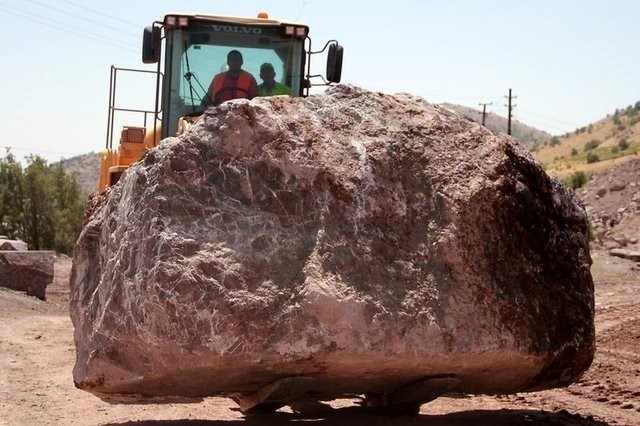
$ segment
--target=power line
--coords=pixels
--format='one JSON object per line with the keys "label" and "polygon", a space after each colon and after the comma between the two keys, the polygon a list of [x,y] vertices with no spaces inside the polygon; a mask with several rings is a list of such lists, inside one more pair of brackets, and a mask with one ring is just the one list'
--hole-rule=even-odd
{"label": "power line", "polygon": [[137,24],[112,15],[109,15],[100,11],[88,7],[69,0],[61,0],[66,3],[74,6],[81,9],[88,11],[92,13],[118,22],[123,23],[136,28],[139,28],[139,25]]}
{"label": "power line", "polygon": [[535,113],[532,112],[528,110],[524,110],[520,109],[522,112],[533,116],[546,121],[549,121],[564,125],[572,126],[575,128],[581,127],[575,123],[571,123],[546,116]]}
{"label": "power line", "polygon": [[306,6],[306,0],[303,0],[302,3],[300,11],[296,19],[296,21],[299,21],[302,16]]}
{"label": "power line", "polygon": [[0,12],[15,16],[40,24],[50,27],[54,29],[72,34],[84,38],[90,39],[101,43],[106,44],[136,53],[139,53],[137,49],[133,49],[133,45],[128,43],[122,42],[118,40],[110,39],[100,34],[76,29],[71,29],[68,24],[63,23],[31,13],[29,13],[14,7],[7,8],[8,5],[4,3],[0,3]]}
{"label": "power line", "polygon": [[436,98],[436,97],[449,99],[454,100],[452,99],[459,100],[469,100],[478,101],[497,100],[502,98],[502,96],[452,96],[437,94],[429,94],[424,97],[431,98]]}
{"label": "power line", "polygon": [[105,24],[102,22],[82,16],[76,14],[63,9],[46,4],[36,0],[27,0],[32,3],[36,4],[51,10],[91,23],[97,25],[101,26],[108,29],[116,31],[116,32],[130,37],[139,38],[139,36],[135,34],[122,31],[121,29]]}

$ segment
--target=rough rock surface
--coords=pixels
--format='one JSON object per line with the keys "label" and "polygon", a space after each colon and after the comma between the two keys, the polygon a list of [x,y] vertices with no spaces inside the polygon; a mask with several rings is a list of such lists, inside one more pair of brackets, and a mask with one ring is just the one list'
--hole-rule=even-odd
{"label": "rough rock surface", "polygon": [[78,357],[73,373],[77,386],[96,393],[197,396],[216,394],[250,394],[283,377],[305,377],[318,396],[333,396],[346,392],[381,394],[428,377],[456,377],[451,392],[504,393],[565,385],[576,379],[590,364],[594,352],[593,297],[586,215],[573,193],[551,178],[510,138],[495,134],[451,111],[407,94],[385,95],[342,85],[306,99],[280,97],[232,101],[211,109],[184,136],[168,139],[128,170],[92,212],[75,249],[71,282],[71,313]]}
{"label": "rough rock surface", "polygon": [[19,291],[24,291],[29,295],[34,296],[42,300],[46,300],[46,286],[52,282],[54,270],[55,252],[51,251],[4,250],[0,250],[0,286]]}
{"label": "rough rock surface", "polygon": [[640,249],[640,159],[635,158],[600,173],[594,174],[584,187],[577,191],[584,204],[593,228],[594,243],[599,247],[608,249],[621,248]]}

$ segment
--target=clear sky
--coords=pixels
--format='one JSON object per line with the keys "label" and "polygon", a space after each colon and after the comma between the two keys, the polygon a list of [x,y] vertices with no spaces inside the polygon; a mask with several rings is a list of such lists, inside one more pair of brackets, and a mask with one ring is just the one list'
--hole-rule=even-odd
{"label": "clear sky", "polygon": [[[493,102],[488,111],[506,116],[505,97],[510,87],[517,98],[514,118],[556,135],[576,129],[640,100],[640,24],[640,0],[396,0],[392,2],[315,0],[152,1],[0,0],[0,148],[9,146],[17,157],[34,152],[51,161],[104,149],[110,66],[142,68],[140,49],[142,29],[168,12],[193,12],[254,17],[258,11],[267,11],[272,18],[307,22],[316,49],[330,39],[338,39],[345,47],[343,82],[386,93],[410,92],[435,103],[448,102],[479,108],[479,102]],[[129,108],[153,106],[153,83],[135,82],[127,89]],[[318,72],[325,59],[315,58]]]}

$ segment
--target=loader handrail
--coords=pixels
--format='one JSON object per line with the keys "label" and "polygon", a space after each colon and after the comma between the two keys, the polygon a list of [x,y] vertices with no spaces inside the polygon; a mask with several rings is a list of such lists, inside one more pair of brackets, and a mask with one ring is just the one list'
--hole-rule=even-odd
{"label": "loader handrail", "polygon": [[[150,110],[126,108],[116,107],[116,95],[117,75],[119,71],[123,72],[142,73],[154,74],[159,75],[158,71],[116,67],[112,65],[110,72],[110,82],[108,106],[108,112],[106,138],[106,149],[113,149],[113,142],[115,114],[117,112],[131,112],[143,114],[143,125],[146,129],[149,114],[154,119],[153,126],[155,132],[156,122],[160,120],[159,116],[161,111],[156,108],[156,110]],[[156,101],[156,106],[158,105],[157,99]],[[153,139],[155,142],[155,133]],[[159,95],[156,92],[156,97]]]}

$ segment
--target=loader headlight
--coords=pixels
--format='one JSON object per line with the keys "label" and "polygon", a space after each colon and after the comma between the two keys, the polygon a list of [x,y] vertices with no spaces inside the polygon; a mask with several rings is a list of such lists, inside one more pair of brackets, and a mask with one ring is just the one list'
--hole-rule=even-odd
{"label": "loader headlight", "polygon": [[301,26],[286,25],[285,28],[285,35],[290,36],[294,36],[298,38],[305,38],[307,35],[307,31],[308,31],[307,27]]}
{"label": "loader headlight", "polygon": [[183,16],[167,15],[164,20],[164,26],[167,28],[172,28],[183,27],[188,26],[189,22],[189,18],[187,16]]}

